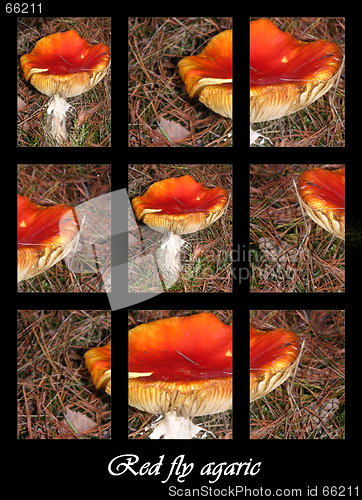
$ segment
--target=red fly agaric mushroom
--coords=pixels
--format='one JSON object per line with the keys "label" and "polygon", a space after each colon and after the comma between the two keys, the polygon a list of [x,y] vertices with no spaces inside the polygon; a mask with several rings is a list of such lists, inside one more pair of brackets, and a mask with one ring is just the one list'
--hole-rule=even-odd
{"label": "red fly agaric mushroom", "polygon": [[73,247],[78,234],[79,226],[75,210],[71,207],[64,204],[60,204],[46,207],[37,205],[33,203],[25,197],[18,195],[18,282],[32,277],[45,271],[65,257]]}
{"label": "red fly agaric mushroom", "polygon": [[88,43],[73,30],[49,35],[38,41],[30,54],[23,55],[20,60],[25,77],[38,91],[53,98],[49,105],[47,112],[51,117],[53,136],[58,140],[67,138],[65,119],[66,112],[71,106],[66,102],[66,98],[79,95],[93,88],[105,75],[110,63],[110,48],[104,44],[93,45]]}
{"label": "red fly agaric mushroom", "polygon": [[301,109],[310,104],[327,92],[335,82],[342,68],[342,53],[339,47],[334,43],[323,40],[305,42],[297,40],[287,33],[280,30],[268,19],[259,19],[250,23],[250,123],[273,120],[288,115]]}
{"label": "red fly agaric mushroom", "polygon": [[93,383],[97,389],[104,389],[111,396],[111,341],[103,347],[97,347],[93,348],[86,352],[84,356],[87,369],[91,375]]}
{"label": "red fly agaric mushroom", "polygon": [[143,196],[135,197],[132,202],[137,218],[159,233],[165,233],[169,234],[160,247],[166,251],[164,257],[167,269],[172,271],[174,267],[177,271],[181,269],[179,253],[184,241],[179,235],[196,232],[207,227],[220,218],[227,208],[228,196],[226,189],[220,188],[207,188],[197,182],[189,175],[161,180],[151,185]]}
{"label": "red fly agaric mushroom", "polygon": [[317,168],[305,171],[300,177],[298,182],[297,191],[298,198],[300,203],[312,220],[334,235],[345,240],[345,167],[335,170],[327,170],[323,168]]}
{"label": "red fly agaric mushroom", "polygon": [[232,30],[226,30],[213,37],[207,46],[199,55],[186,57],[179,61],[178,66],[181,77],[191,98],[198,97],[201,102],[214,111],[225,117],[232,118]]}
{"label": "red fly agaric mushroom", "polygon": [[257,330],[250,326],[250,402],[264,396],[273,390],[285,381],[291,374],[298,359],[300,348],[300,344],[297,336],[291,331],[280,329],[265,331]]}
{"label": "red fly agaric mushroom", "polygon": [[164,439],[192,438],[200,431],[200,427],[196,426],[190,421],[190,417],[219,413],[232,408],[232,327],[223,323],[211,313],[201,313],[186,317],[176,317],[158,320],[150,323],[137,326],[129,331],[129,404],[142,411],[163,415],[164,419],[158,425],[150,437],[156,439],[164,435]]}

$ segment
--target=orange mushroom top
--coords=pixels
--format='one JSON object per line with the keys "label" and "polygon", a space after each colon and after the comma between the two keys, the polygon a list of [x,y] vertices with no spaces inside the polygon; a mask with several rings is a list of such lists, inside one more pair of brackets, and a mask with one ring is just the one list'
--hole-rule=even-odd
{"label": "orange mushroom top", "polygon": [[151,185],[143,196],[135,197],[132,202],[137,218],[155,230],[162,233],[172,232],[176,234],[183,234],[195,232],[206,227],[216,221],[226,210],[228,195],[226,190],[222,188],[207,188],[196,182],[191,176],[187,176],[165,179]]}
{"label": "orange mushroom top", "polygon": [[191,98],[197,97],[208,107],[223,116],[232,118],[232,30],[226,30],[213,37],[209,43],[201,53],[195,56],[189,56],[182,59],[178,64],[179,71],[182,79]]}
{"label": "orange mushroom top", "polygon": [[76,96],[93,88],[105,75],[110,62],[110,48],[104,44],[92,45],[78,35],[76,31],[71,30],[48,35],[37,42],[31,53],[22,56],[20,60],[25,79],[41,92],[49,96],[59,95],[63,98]]}
{"label": "orange mushroom top", "polygon": [[93,348],[86,352],[84,356],[86,365],[88,370],[91,375],[93,383],[97,389],[104,388],[107,393],[111,395],[111,341],[104,346],[98,347]]}
{"label": "orange mushroom top", "polygon": [[60,260],[65,257],[70,250],[79,230],[79,225],[74,208],[63,204],[45,207],[34,204],[28,198],[18,195],[18,281],[24,280],[43,272]]}
{"label": "orange mushroom top", "polygon": [[129,405],[153,413],[165,413],[174,410],[183,416],[191,416],[215,413],[231,408],[232,384],[232,327],[224,324],[211,313],[201,313],[186,317],[177,317],[159,320],[138,326],[129,331]]}
{"label": "orange mushroom top", "polygon": [[342,53],[339,47],[334,43],[323,40],[305,42],[294,39],[291,35],[280,30],[268,19],[259,19],[250,23],[250,119],[251,123],[276,119],[294,112],[310,104],[329,90],[338,76],[342,63]]}
{"label": "orange mushroom top", "polygon": [[335,170],[329,170],[322,168],[317,168],[305,171],[300,177],[298,183],[298,190],[299,200],[309,216],[318,224],[336,236],[340,238],[344,239],[345,235],[345,167]]}
{"label": "orange mushroom top", "polygon": [[290,375],[298,358],[300,346],[298,338],[292,331],[281,329],[277,329],[269,331],[263,331],[250,327],[250,402],[264,396],[284,382]]}

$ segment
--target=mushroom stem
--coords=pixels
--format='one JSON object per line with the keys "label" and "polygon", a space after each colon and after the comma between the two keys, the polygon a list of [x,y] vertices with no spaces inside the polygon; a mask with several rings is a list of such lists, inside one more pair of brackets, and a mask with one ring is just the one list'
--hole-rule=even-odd
{"label": "mushroom stem", "polygon": [[263,135],[258,133],[255,131],[250,127],[250,145],[251,145],[260,137],[264,138],[263,139],[261,142],[262,144],[264,139],[268,140],[272,145],[272,143],[270,140],[270,139]]}
{"label": "mushroom stem", "polygon": [[164,280],[171,280],[173,284],[178,278],[180,271],[182,271],[181,256],[181,247],[188,243],[178,235],[171,232],[165,238],[156,252],[157,261],[164,272],[163,276]]}
{"label": "mushroom stem", "polygon": [[51,127],[51,131],[54,138],[59,141],[67,139],[66,122],[66,111],[73,106],[67,103],[65,99],[58,94],[55,94],[48,107],[47,112],[48,117],[47,122]]}
{"label": "mushroom stem", "polygon": [[162,419],[154,426],[154,430],[150,435],[150,439],[159,439],[163,436],[164,439],[193,439],[201,430],[206,431],[201,427],[193,423],[189,417],[178,416],[176,411],[170,411],[162,416]]}

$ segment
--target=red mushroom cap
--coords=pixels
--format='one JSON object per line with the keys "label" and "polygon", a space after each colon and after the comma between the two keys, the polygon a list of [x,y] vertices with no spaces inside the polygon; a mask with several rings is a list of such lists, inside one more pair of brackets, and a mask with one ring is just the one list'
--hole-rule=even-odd
{"label": "red mushroom cap", "polygon": [[282,329],[277,329],[269,331],[261,331],[250,327],[250,402],[264,396],[284,382],[291,374],[298,358],[300,346],[298,338],[293,332]]}
{"label": "red mushroom cap", "polygon": [[111,341],[103,347],[97,347],[93,348],[86,352],[84,356],[86,365],[88,370],[91,375],[93,383],[97,389],[104,388],[107,393],[111,395]]}
{"label": "red mushroom cap", "polygon": [[329,90],[338,76],[342,63],[342,53],[339,47],[334,43],[323,40],[311,42],[304,42],[294,39],[291,35],[280,30],[268,19],[260,19],[250,23],[250,123],[272,120],[290,114],[303,108],[316,100]]}
{"label": "red mushroom cap", "polygon": [[172,232],[179,235],[198,231],[205,228],[217,220],[223,214],[226,209],[228,198],[227,191],[221,188],[207,188],[197,182],[190,176],[171,178],[156,182],[150,186],[143,196],[134,198],[132,202],[137,218],[156,231],[163,233]]}
{"label": "red mushroom cap", "polygon": [[18,281],[30,278],[48,269],[66,256],[71,249],[79,229],[79,225],[75,211],[72,207],[62,204],[46,207],[40,206],[33,203],[25,197],[18,195]]}
{"label": "red mushroom cap", "polygon": [[93,88],[105,75],[110,62],[110,48],[104,44],[93,45],[88,43],[73,30],[52,34],[43,38],[37,42],[32,52],[21,57],[20,61],[26,81],[30,80],[31,84],[41,92],[49,96],[58,95],[64,98],[76,96]]}
{"label": "red mushroom cap", "polygon": [[178,64],[179,71],[182,79],[191,98],[195,97],[199,97],[200,101],[215,112],[227,117],[232,118],[232,30],[226,30],[213,37],[204,50],[199,55],[184,57]]}
{"label": "red mushroom cap", "polygon": [[345,168],[334,170],[327,170],[323,168],[314,168],[316,169],[306,170],[300,177],[298,183],[298,194],[299,200],[306,212],[315,222],[334,235],[343,239],[345,238]]}
{"label": "red mushroom cap", "polygon": [[138,326],[129,331],[129,404],[141,410],[153,413],[165,413],[175,410],[179,415],[187,417],[216,413],[224,411],[232,407],[232,327],[224,324],[211,313],[201,313],[187,317],[177,317],[159,320]]}

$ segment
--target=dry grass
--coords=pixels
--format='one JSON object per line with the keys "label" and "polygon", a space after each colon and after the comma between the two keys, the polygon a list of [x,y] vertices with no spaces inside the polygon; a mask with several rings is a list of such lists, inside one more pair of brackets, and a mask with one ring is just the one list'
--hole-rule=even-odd
{"label": "dry grass", "polygon": [[[262,142],[262,147],[345,147],[345,77],[343,68],[337,87],[335,86],[321,98],[302,110],[279,120],[255,124],[251,125],[254,130],[261,130],[262,134],[271,140],[273,144],[268,141]],[[271,17],[270,20],[280,29],[291,34],[294,38],[307,42],[324,39],[337,43],[344,54],[345,38],[345,18],[306,18],[302,17],[290,18]],[[259,18],[249,18],[254,20]],[[257,147],[254,143],[253,147]]]}
{"label": "dry grass", "polygon": [[[18,314],[18,333],[17,338],[18,360],[18,439],[79,439],[110,438],[111,426],[110,398],[104,391],[96,391],[84,362],[84,353],[91,348],[107,343],[110,338],[111,322],[110,311],[34,311],[20,310]],[[88,416],[95,424],[87,430],[79,431],[73,429],[69,426],[65,417],[68,409],[78,413],[80,418]]]}
{"label": "dry grass", "polygon": [[294,380],[292,376],[283,384],[266,396],[251,403],[250,414],[250,439],[345,439],[345,318],[344,311],[308,311],[251,311],[251,325],[262,330],[277,328],[286,328],[295,331],[304,346]]}
{"label": "dry grass", "polygon": [[[232,27],[232,18],[172,18],[168,17],[140,18],[129,18],[129,147],[207,146],[232,147],[231,131],[232,121],[214,113],[196,100],[190,100],[177,69],[178,62],[184,57],[197,54],[204,48],[212,37],[223,31]],[[170,141],[163,134],[159,125],[161,118],[173,121],[190,132],[185,138]]]}
{"label": "dry grass", "polygon": [[[54,33],[73,29],[88,42],[93,44],[102,43],[111,46],[111,18],[27,18],[18,18],[18,97],[25,103],[25,107],[18,111],[18,147],[45,147],[61,145],[53,139],[46,125],[46,104],[49,98],[39,92],[30,84],[25,82],[20,63],[20,56],[31,52],[37,42],[43,37]],[[67,119],[68,140],[61,143],[63,147],[111,147],[111,96],[110,92],[111,70],[109,71],[100,83],[88,92],[67,100],[77,110]]]}
{"label": "dry grass", "polygon": [[[294,188],[293,183],[304,170],[316,167],[331,168],[340,168],[344,165],[277,165],[263,165],[251,165],[250,232],[250,247],[251,253],[250,264],[251,276],[250,281],[251,291],[265,292],[344,292],[345,243],[341,240],[336,238],[311,220],[307,215],[304,219]],[[260,248],[266,240],[271,250],[267,253]]]}
{"label": "dry grass", "polygon": [[[232,165],[158,165],[154,164],[142,165],[129,165],[129,187],[128,191],[130,199],[143,194],[152,183],[163,179],[185,175],[190,175],[198,182],[208,187],[223,187],[230,195],[230,200],[226,211],[223,216],[210,226],[202,231],[182,236],[189,244],[182,256],[183,270],[174,286],[163,291],[177,292],[224,292],[228,293],[232,291],[232,262],[231,258],[232,240]],[[142,256],[153,255],[159,244],[161,235],[151,230],[146,230],[143,239]],[[134,285],[133,292],[152,291],[162,291],[149,288],[144,277],[131,275],[130,280]],[[133,255],[131,246],[130,251],[130,258],[135,258],[140,255]],[[146,227],[142,222],[142,230]]]}
{"label": "dry grass", "polygon": [[[203,312],[211,312],[221,321],[226,324],[232,324],[232,311],[227,310],[223,311],[185,310],[139,310],[129,311],[129,330],[143,323],[148,323],[160,319],[171,317],[183,317]],[[193,418],[192,422],[202,427],[210,433],[206,434],[205,439],[232,439],[232,409],[225,412],[213,415],[209,415]],[[133,407],[129,407],[128,418],[128,438],[139,440],[148,439],[152,431],[152,423],[156,420],[157,416],[144,412],[142,412]]]}
{"label": "dry grass", "polygon": [[[18,173],[17,177],[18,193],[28,198],[34,203],[45,206],[54,204],[63,203],[74,207],[96,197],[111,192],[110,184],[111,170],[111,165],[90,165],[86,164],[78,165],[33,165],[18,165]],[[23,282],[18,285],[20,292],[93,292],[102,291],[103,281],[98,269],[94,268],[94,273],[71,273],[63,260],[43,273]]]}

